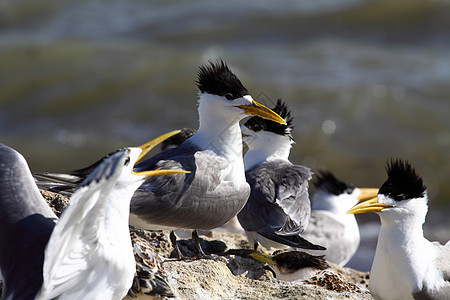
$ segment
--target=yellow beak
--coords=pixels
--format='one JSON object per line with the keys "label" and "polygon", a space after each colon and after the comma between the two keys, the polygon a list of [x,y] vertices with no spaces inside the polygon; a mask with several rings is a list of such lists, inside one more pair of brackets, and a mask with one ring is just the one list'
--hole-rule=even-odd
{"label": "yellow beak", "polygon": [[377,196],[379,189],[375,188],[360,188],[361,194],[357,197],[359,202],[360,202],[371,199]]}
{"label": "yellow beak", "polygon": [[276,113],[270,109],[259,103],[253,100],[252,104],[250,105],[237,105],[236,107],[243,109],[245,113],[258,116],[281,124],[287,125],[286,121]]}
{"label": "yellow beak", "polygon": [[270,265],[276,265],[275,261],[272,260],[272,258],[273,256],[268,254],[260,253],[254,252],[256,253],[251,253],[250,256],[256,259],[266,263]]}
{"label": "yellow beak", "polygon": [[166,169],[166,170],[158,168],[159,169],[146,171],[138,172],[134,172],[133,170],[133,174],[141,176],[150,177],[154,176],[169,175],[183,173],[190,173],[189,171],[181,170],[176,170]]}
{"label": "yellow beak", "polygon": [[384,209],[388,208],[392,208],[393,206],[388,205],[384,204],[378,202],[378,196],[363,202],[361,202],[352,207],[347,213],[348,214],[356,214],[370,212],[380,212]]}
{"label": "yellow beak", "polygon": [[177,130],[170,132],[160,136],[138,147],[142,149],[142,151],[138,157],[136,163],[140,161],[147,153],[157,145],[164,141],[165,140],[173,136],[174,135],[178,134],[181,130]]}
{"label": "yellow beak", "polygon": [[[136,163],[140,161],[147,153],[157,145],[164,141],[165,140],[179,133],[180,131],[181,130],[177,130],[170,132],[160,136],[138,147],[142,149],[142,151],[136,161]],[[148,177],[154,176],[169,175],[183,173],[190,173],[189,171],[181,170],[161,170],[159,167],[158,169],[139,172],[134,172],[133,170],[133,174]]]}

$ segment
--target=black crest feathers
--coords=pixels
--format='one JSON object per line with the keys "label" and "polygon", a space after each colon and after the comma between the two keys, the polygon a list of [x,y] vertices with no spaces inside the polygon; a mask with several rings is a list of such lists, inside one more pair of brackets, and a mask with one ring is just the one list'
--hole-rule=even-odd
{"label": "black crest feathers", "polygon": [[177,147],[183,143],[192,136],[196,133],[196,130],[191,128],[183,128],[179,133],[165,140],[161,143],[161,148],[163,152],[165,150],[172,146],[173,147]]}
{"label": "black crest feathers", "polygon": [[388,176],[388,180],[380,187],[379,193],[390,197],[397,201],[406,200],[425,196],[426,188],[421,177],[416,172],[409,162],[399,159],[391,159],[387,164],[386,169]]}
{"label": "black crest feathers", "polygon": [[339,195],[345,192],[346,193],[351,194],[355,188],[353,184],[341,181],[336,178],[330,171],[324,171],[320,170],[316,176],[316,181],[313,183],[316,189],[321,189],[326,191],[330,193],[330,194]]}
{"label": "black crest feathers", "polygon": [[278,114],[286,121],[287,125],[280,124],[260,117],[259,116],[255,116],[249,119],[245,124],[246,127],[255,132],[263,130],[264,131],[269,131],[281,135],[289,136],[292,139],[293,122],[293,117],[291,117],[291,113],[286,104],[280,99],[278,99],[276,105],[272,110]]}
{"label": "black crest feathers", "polygon": [[200,67],[198,73],[198,79],[196,83],[201,92],[225,97],[229,100],[233,100],[250,94],[235,74],[231,71],[223,60],[219,60],[215,62],[208,61],[208,63]]}

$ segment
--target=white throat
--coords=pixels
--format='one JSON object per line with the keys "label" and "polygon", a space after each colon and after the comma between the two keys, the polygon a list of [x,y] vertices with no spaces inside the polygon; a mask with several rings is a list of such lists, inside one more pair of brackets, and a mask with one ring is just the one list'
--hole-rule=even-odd
{"label": "white throat", "polygon": [[210,150],[217,154],[226,158],[231,161],[235,161],[238,157],[242,162],[242,137],[239,122],[246,114],[235,113],[238,108],[232,107],[224,107],[220,101],[218,96],[201,93],[200,95],[198,111],[199,111],[199,128],[196,134],[190,138],[191,142],[206,150]]}
{"label": "white throat", "polygon": [[244,161],[245,169],[248,170],[260,163],[265,161],[269,161],[275,159],[279,159],[288,160],[288,159],[293,142],[289,137],[273,133],[274,132],[263,131],[255,132],[251,131],[252,137],[246,137],[245,141],[248,147],[248,151],[246,153],[244,157]]}
{"label": "white throat", "polygon": [[[425,281],[428,287],[435,287],[442,284],[443,279],[432,263],[436,254],[432,243],[424,238],[422,228],[427,211],[427,195],[424,198],[407,200],[393,208],[386,209],[379,213],[382,225],[380,230],[375,257],[372,267],[371,276],[370,291],[383,298],[392,297],[420,291],[423,287]],[[392,204],[393,201],[379,194],[379,202]],[[392,261],[395,261],[395,267],[392,267]]]}

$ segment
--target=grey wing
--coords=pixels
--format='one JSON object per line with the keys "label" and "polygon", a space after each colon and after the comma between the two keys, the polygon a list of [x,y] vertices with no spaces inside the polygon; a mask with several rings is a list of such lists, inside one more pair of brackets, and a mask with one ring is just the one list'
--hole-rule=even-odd
{"label": "grey wing", "polygon": [[345,239],[345,228],[344,224],[340,222],[333,217],[328,212],[319,210],[312,210],[309,224],[305,231],[302,234],[304,238],[314,243],[322,245],[328,249],[324,252],[320,252],[320,254],[325,255],[327,260],[341,265],[347,262],[357,249],[359,245],[359,240],[352,241]]}
{"label": "grey wing", "polygon": [[437,256],[433,262],[436,268],[442,273],[445,283],[437,289],[428,289],[424,284],[424,288],[420,292],[413,294],[414,299],[420,300],[425,299],[450,299],[450,240],[445,244],[447,245],[442,245],[437,242],[432,243],[438,252]]}
{"label": "grey wing", "polygon": [[168,169],[183,169],[191,172],[187,174],[178,174],[167,176],[158,176],[148,178],[135,193],[131,201],[131,213],[147,223],[160,225],[175,228],[202,229],[211,229],[223,225],[239,212],[247,200],[250,188],[244,183],[242,190],[238,190],[229,182],[223,179],[221,174],[229,167],[229,162],[209,151],[199,151],[187,142],[178,147],[166,150],[143,164],[139,164],[136,168],[138,171],[157,168]]}
{"label": "grey wing", "polygon": [[286,235],[298,234],[304,231],[308,224],[311,212],[311,206],[308,191],[308,182],[312,176],[310,169],[303,166],[293,166],[287,167],[279,185],[277,191],[276,203],[281,207],[288,217],[282,228],[277,234]]}
{"label": "grey wing", "polygon": [[292,165],[288,162],[280,160],[262,163],[256,167],[251,169],[246,172],[247,181],[251,187],[251,193],[248,201],[243,210],[239,213],[238,217],[244,229],[252,231],[262,230],[262,228],[267,228],[272,231],[276,231],[278,235],[299,235],[307,225],[310,213],[310,203],[308,193],[308,180],[312,177],[309,169]]}
{"label": "grey wing", "polygon": [[0,267],[3,278],[3,296],[6,298],[10,297],[16,299],[32,299],[41,286],[42,282],[42,269],[45,247],[55,225],[56,217],[40,194],[25,160],[18,152],[0,143],[0,263]]}
{"label": "grey wing", "polygon": [[310,237],[313,240],[322,242],[323,244],[327,244],[327,241],[339,239],[343,237],[344,233],[345,226],[340,222],[334,218],[330,216],[329,212],[318,210],[312,210],[308,226],[304,232],[303,235]]}
{"label": "grey wing", "polygon": [[437,267],[439,271],[441,271],[444,277],[444,280],[450,283],[450,241],[448,241],[445,245],[441,245],[437,242],[432,243],[438,248],[439,253],[437,257],[434,262],[435,266]]}

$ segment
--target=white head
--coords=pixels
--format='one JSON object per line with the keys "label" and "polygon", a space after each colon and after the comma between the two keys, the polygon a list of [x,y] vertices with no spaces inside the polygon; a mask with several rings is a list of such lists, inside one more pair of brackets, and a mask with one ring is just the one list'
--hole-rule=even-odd
{"label": "white head", "polygon": [[250,168],[254,165],[270,158],[279,158],[287,160],[290,153],[291,145],[294,143],[292,135],[293,126],[292,125],[293,118],[292,118],[286,105],[280,98],[273,110],[273,111],[280,115],[286,122],[286,124],[281,124],[256,116],[249,119],[241,127],[244,143],[248,146],[248,150],[244,158],[246,170]]}
{"label": "white head", "polygon": [[199,68],[198,79],[196,82],[199,89],[199,104],[200,126],[199,131],[209,130],[209,128],[204,128],[201,126],[214,126],[218,124],[222,126],[221,122],[227,122],[231,124],[237,123],[242,119],[249,115],[256,115],[285,125],[285,121],[278,115],[271,110],[253,100],[248,91],[242,84],[238,78],[228,67],[224,61],[220,60],[216,62],[211,62]]}
{"label": "white head", "polygon": [[319,210],[326,210],[337,214],[341,214],[345,215],[348,210],[359,202],[375,197],[377,195],[378,189],[368,188],[359,188],[350,183],[345,182],[338,180],[330,171],[319,171],[316,175],[316,181],[313,182],[316,189],[312,197],[312,209]]}

